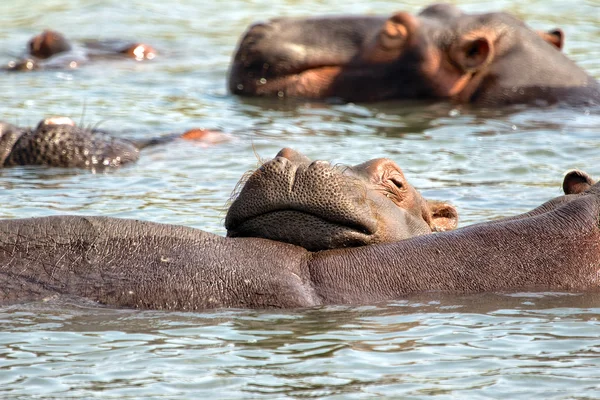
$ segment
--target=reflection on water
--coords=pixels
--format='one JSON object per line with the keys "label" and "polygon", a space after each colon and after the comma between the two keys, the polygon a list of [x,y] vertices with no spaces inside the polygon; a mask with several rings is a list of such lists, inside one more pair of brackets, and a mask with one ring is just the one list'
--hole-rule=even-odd
{"label": "reflection on water", "polygon": [[[120,137],[138,139],[194,127],[217,128],[232,134],[236,140],[210,147],[180,142],[143,150],[140,162],[117,171],[98,173],[39,168],[0,169],[0,218],[11,218],[71,213],[117,216],[188,225],[223,234],[224,209],[240,176],[285,146],[296,148],[311,157],[353,165],[375,157],[392,157],[404,170],[408,179],[428,197],[446,200],[458,206],[461,226],[526,211],[559,194],[563,172],[576,167],[600,177],[599,110],[548,108],[475,109],[445,104],[393,102],[364,105],[285,100],[237,98],[227,95],[225,81],[229,59],[240,34],[251,22],[276,16],[333,13],[389,13],[401,9],[417,11],[424,2],[314,0],[198,2],[51,0],[36,3],[15,0],[0,2],[0,62],[5,63],[16,57],[30,37],[46,28],[60,29],[70,39],[119,38],[148,42],[159,50],[159,58],[147,63],[108,61],[74,70],[0,75],[1,119],[31,126],[44,116],[64,114],[86,125],[98,125]],[[0,308],[0,398],[60,397],[141,398],[280,398],[285,397],[330,398],[473,398],[542,399],[595,398],[600,389],[597,294],[489,294],[473,296],[426,294],[388,304],[357,308],[339,307],[297,311],[227,311],[198,314],[112,310],[62,301]],[[566,52],[595,76],[600,78],[600,36],[597,1],[568,2],[550,1],[464,1],[455,2],[470,11],[507,10],[518,14],[540,30],[561,27],[566,35]]]}
{"label": "reflection on water", "polygon": [[600,381],[600,359],[597,355],[598,339],[599,294],[542,293],[522,294],[486,294],[471,296],[447,296],[428,294],[384,305],[364,307],[329,307],[313,310],[280,312],[230,311],[195,314],[189,313],[141,312],[74,306],[67,303],[10,307],[0,313],[1,332],[0,394],[23,395],[44,394],[78,396],[169,396],[204,393],[221,398],[264,395],[320,398],[324,396],[363,397],[388,395],[394,397],[434,395],[464,398],[567,398],[573,393],[593,395]]}

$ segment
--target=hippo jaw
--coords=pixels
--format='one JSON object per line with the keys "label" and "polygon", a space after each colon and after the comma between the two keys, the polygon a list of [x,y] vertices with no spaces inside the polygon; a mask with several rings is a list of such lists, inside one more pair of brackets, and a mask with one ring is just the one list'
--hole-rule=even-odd
{"label": "hippo jaw", "polygon": [[348,247],[355,247],[371,243],[374,232],[370,232],[366,226],[358,224],[353,226],[334,221],[329,221],[322,216],[292,209],[286,210],[276,210],[249,218],[236,226],[229,226],[227,237],[260,237],[299,245],[311,251]]}

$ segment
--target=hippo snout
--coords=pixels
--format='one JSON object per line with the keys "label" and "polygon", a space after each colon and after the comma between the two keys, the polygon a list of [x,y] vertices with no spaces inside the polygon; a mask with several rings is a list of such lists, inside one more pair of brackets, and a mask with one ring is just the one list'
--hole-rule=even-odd
{"label": "hippo snout", "polygon": [[315,161],[291,149],[282,149],[275,158],[265,163],[249,177],[227,213],[225,224],[230,237],[250,236],[270,238],[295,244],[311,249],[320,250],[324,248],[355,246],[367,243],[378,230],[377,219],[365,194],[365,186],[357,182],[357,177],[344,175],[343,170],[337,167],[332,167],[328,162],[319,160]]}

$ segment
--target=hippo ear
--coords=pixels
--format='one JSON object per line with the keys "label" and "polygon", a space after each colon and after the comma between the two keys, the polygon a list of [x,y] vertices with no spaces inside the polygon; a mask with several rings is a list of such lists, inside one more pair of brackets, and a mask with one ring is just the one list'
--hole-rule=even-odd
{"label": "hippo ear", "polygon": [[562,50],[564,43],[564,34],[562,30],[558,28],[548,31],[537,31],[538,35],[544,40],[550,44],[556,47],[557,49]]}
{"label": "hippo ear", "polygon": [[439,201],[433,201],[430,200],[427,202],[432,214],[432,216],[430,225],[433,232],[440,232],[452,230],[456,228],[458,224],[458,213],[455,207],[447,203]]}
{"label": "hippo ear", "polygon": [[385,49],[390,50],[394,50],[402,48],[410,35],[412,35],[417,28],[417,21],[414,16],[406,12],[398,12],[387,19],[378,35],[379,45]]}
{"label": "hippo ear", "polygon": [[362,51],[359,56],[363,61],[371,63],[385,63],[394,61],[399,57],[412,36],[418,28],[418,22],[415,17],[406,12],[398,12],[387,19],[377,34],[374,40],[370,41]]}
{"label": "hippo ear", "polygon": [[462,68],[464,72],[474,72],[484,67],[490,63],[493,57],[494,52],[493,43],[487,36],[480,36],[473,39],[469,38],[470,39],[462,38],[458,43],[451,47],[450,54],[454,61]]}
{"label": "hippo ear", "polygon": [[570,170],[565,176],[563,182],[563,190],[565,194],[578,194],[583,192],[591,187],[595,183],[593,179],[585,172],[580,170]]}

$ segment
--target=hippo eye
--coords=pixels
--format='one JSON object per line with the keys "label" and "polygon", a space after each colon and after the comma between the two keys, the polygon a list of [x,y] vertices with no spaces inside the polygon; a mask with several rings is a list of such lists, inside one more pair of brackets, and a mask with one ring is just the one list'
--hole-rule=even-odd
{"label": "hippo eye", "polygon": [[405,188],[403,183],[400,179],[399,177],[394,176],[389,179],[393,184],[396,188],[401,189]]}

